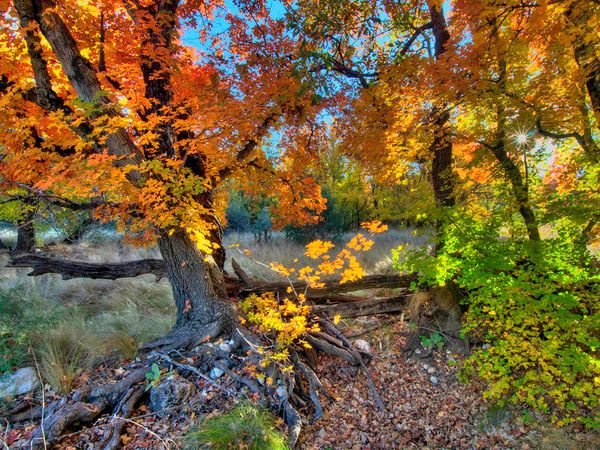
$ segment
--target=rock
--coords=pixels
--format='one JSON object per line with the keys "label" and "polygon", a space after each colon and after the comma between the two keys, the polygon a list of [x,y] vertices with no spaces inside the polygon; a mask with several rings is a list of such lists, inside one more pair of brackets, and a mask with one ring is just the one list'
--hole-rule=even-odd
{"label": "rock", "polygon": [[371,348],[369,343],[365,340],[361,339],[358,339],[353,342],[354,347],[358,350],[362,352],[369,353],[371,352]]}
{"label": "rock", "polygon": [[439,383],[439,379],[435,376],[432,375],[430,378],[430,382],[434,385],[438,385]]}
{"label": "rock", "polygon": [[183,403],[189,399],[192,393],[194,387],[192,383],[176,376],[170,376],[162,381],[158,386],[152,388],[150,392],[150,398],[149,407],[151,411],[156,413]]}
{"label": "rock", "polygon": [[26,367],[17,370],[13,373],[6,376],[0,380],[0,398],[11,397],[24,394],[32,391],[41,385],[36,370],[31,367]]}
{"label": "rock", "polygon": [[431,367],[431,366],[427,368],[427,370],[428,374],[432,375],[437,373],[437,369],[435,367]]}
{"label": "rock", "polygon": [[225,373],[221,368],[217,367],[213,367],[211,371],[210,372],[210,376],[213,380],[219,378]]}
{"label": "rock", "polygon": [[429,364],[425,363],[422,366],[424,370],[428,371],[429,370],[431,366]]}
{"label": "rock", "polygon": [[224,351],[222,352],[230,353],[231,349],[231,346],[227,343],[224,342],[219,344],[219,350]]}
{"label": "rock", "polygon": [[276,390],[276,394],[281,398],[286,398],[287,396],[287,390],[285,386],[279,386]]}

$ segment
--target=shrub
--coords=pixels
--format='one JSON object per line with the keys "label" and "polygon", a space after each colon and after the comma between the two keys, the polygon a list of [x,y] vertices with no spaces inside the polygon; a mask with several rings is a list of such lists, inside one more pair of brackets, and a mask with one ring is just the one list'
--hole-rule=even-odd
{"label": "shrub", "polygon": [[285,436],[274,426],[275,419],[269,411],[245,402],[235,407],[232,411],[225,414],[204,420],[200,425],[197,431],[191,433],[189,437],[190,448],[202,448],[207,445],[216,450],[238,449],[242,448],[252,450],[283,450],[288,449]]}
{"label": "shrub", "polygon": [[595,263],[575,229],[566,227],[558,231],[555,238],[538,242],[522,241],[502,236],[499,224],[494,221],[478,220],[464,216],[454,218],[444,231],[444,245],[435,257],[419,250],[403,254],[395,252],[397,268],[420,273],[420,282],[430,285],[443,285],[451,281],[465,292],[468,306],[464,331],[477,340],[488,343],[467,360],[462,373],[466,376],[479,376],[488,382],[487,398],[524,404],[550,414],[554,422],[561,424],[578,421],[597,428],[600,385],[600,361],[597,356],[600,345],[600,317],[599,313],[600,279]]}

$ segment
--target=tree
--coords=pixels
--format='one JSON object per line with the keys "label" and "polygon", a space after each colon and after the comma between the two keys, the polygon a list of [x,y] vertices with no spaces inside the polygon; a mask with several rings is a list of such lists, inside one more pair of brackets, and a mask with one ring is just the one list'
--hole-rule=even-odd
{"label": "tree", "polygon": [[[3,182],[7,186],[23,184],[68,201],[84,203],[101,198],[96,214],[107,221],[117,219],[120,228],[157,239],[179,312],[172,338],[183,342],[216,335],[231,328],[235,313],[224,298],[220,217],[225,213],[220,185],[231,177],[270,180],[281,190],[279,210],[301,222],[313,222],[324,205],[316,185],[285,165],[276,165],[261,155],[260,142],[273,128],[315,114],[310,95],[294,75],[286,53],[293,52],[296,44],[285,35],[282,23],[271,19],[265,6],[257,2],[239,3],[238,15],[225,15],[218,3],[167,1],[80,2],[58,3],[48,0],[20,0],[2,3],[2,105]],[[217,15],[229,23],[230,42],[220,42],[210,34],[211,18]],[[212,51],[195,51],[182,41],[185,26],[196,31],[201,42],[212,45]],[[297,149],[285,155],[289,161],[307,156]]]}

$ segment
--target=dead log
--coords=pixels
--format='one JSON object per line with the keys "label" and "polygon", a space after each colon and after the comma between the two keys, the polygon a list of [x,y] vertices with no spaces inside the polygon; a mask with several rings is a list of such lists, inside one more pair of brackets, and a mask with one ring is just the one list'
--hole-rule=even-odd
{"label": "dead log", "polygon": [[158,277],[162,277],[165,273],[163,261],[158,259],[147,259],[131,261],[120,263],[93,263],[61,259],[37,255],[28,254],[15,257],[9,262],[8,267],[31,267],[33,270],[27,275],[32,276],[53,273],[62,275],[63,279],[83,278],[102,279],[107,279],[114,280],[119,278],[134,277],[146,274],[153,274]]}
{"label": "dead log", "polygon": [[[92,263],[55,258],[39,255],[28,254],[15,257],[9,262],[8,267],[30,267],[34,269],[27,275],[32,276],[53,273],[62,275],[63,279],[84,278],[115,280],[119,278],[134,277],[146,274],[152,274],[160,278],[165,274],[163,261],[159,259],[147,259],[116,263]],[[308,288],[305,282],[292,282],[294,289],[298,292],[306,292],[307,298],[316,303],[332,302],[347,303],[362,302],[365,298],[343,294],[362,290],[406,288],[417,278],[413,275],[399,275],[370,275],[353,282],[341,283],[339,279],[326,280],[322,288]],[[290,286],[289,282],[285,281],[277,282],[267,282],[259,280],[251,279],[238,266],[236,271],[239,275],[243,274],[242,279],[228,275],[225,278],[228,295],[234,297],[245,297],[251,294],[259,294],[270,292],[285,294]]]}
{"label": "dead log", "polygon": [[399,313],[405,309],[410,295],[403,295],[389,298],[378,298],[348,303],[341,303],[326,305],[315,305],[312,309],[313,313],[320,316],[326,315],[332,317],[338,315],[342,318],[353,318],[374,315]]}
{"label": "dead log", "polygon": [[[296,292],[306,292],[307,297],[314,298],[324,298],[331,294],[336,294],[360,291],[374,289],[389,289],[408,288],[412,282],[416,280],[416,276],[399,274],[397,275],[372,275],[366,276],[356,281],[341,283],[339,279],[328,280],[324,281],[325,286],[320,288],[307,288],[306,282],[293,282],[292,284]],[[289,282],[261,282],[254,280],[252,287],[241,289],[240,294],[245,295],[253,293],[258,294],[268,292],[285,293],[290,286]]]}

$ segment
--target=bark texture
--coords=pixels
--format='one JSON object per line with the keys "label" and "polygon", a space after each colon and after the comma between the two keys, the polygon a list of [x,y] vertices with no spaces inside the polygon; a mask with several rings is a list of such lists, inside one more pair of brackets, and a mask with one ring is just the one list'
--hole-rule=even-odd
{"label": "bark texture", "polygon": [[[432,161],[432,184],[436,203],[441,206],[450,207],[455,205],[453,172],[452,171],[452,155],[453,149],[450,125],[450,115],[447,104],[432,109],[434,138],[431,145]],[[435,60],[440,60],[446,52],[450,36],[444,16],[442,7],[437,2],[428,1],[432,32],[434,37]]]}
{"label": "bark texture", "polygon": [[224,280],[221,273],[221,279],[217,281],[219,285],[215,285],[215,279],[221,271],[206,260],[206,256],[200,253],[185,231],[180,230],[172,233],[163,234],[159,239],[158,243],[163,257],[165,272],[170,281],[177,309],[177,318],[175,329],[206,327],[217,327],[222,330],[226,327],[231,327],[234,317],[232,306],[225,300]]}
{"label": "bark texture", "polygon": [[[501,97],[496,105],[497,121],[496,143],[490,149],[503,169],[511,184],[512,190],[521,215],[526,225],[528,236],[531,241],[541,241],[537,220],[529,199],[529,189],[527,181],[523,179],[520,169],[509,156],[506,150],[506,122],[507,120],[505,107]],[[500,52],[498,58],[499,77],[498,82],[498,89],[501,96],[507,94],[507,64],[503,54]]]}
{"label": "bark texture", "polygon": [[25,254],[31,252],[35,246],[35,231],[34,227],[35,213],[35,201],[28,197],[23,200],[23,206],[22,215],[17,224],[18,227],[17,232],[17,242],[15,247],[12,252],[13,255]]}

